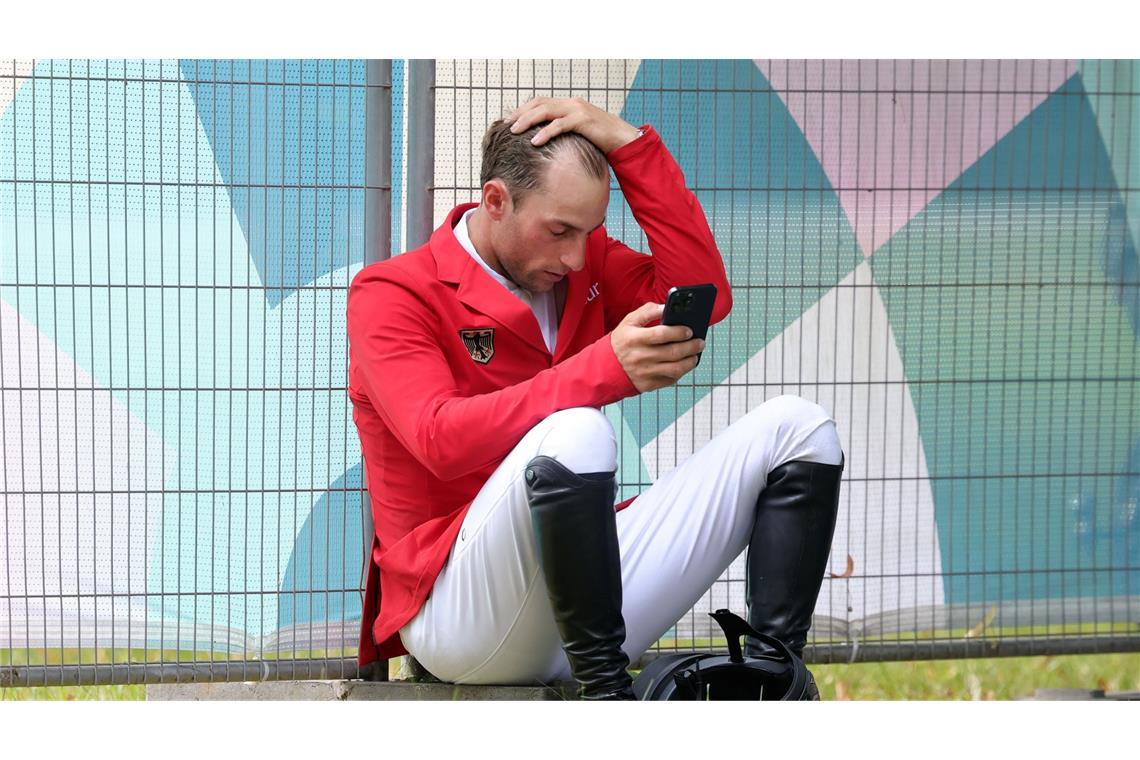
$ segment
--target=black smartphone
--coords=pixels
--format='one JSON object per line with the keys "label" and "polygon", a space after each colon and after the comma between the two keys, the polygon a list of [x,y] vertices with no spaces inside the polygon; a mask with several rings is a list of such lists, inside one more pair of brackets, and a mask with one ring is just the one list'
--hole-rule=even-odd
{"label": "black smartphone", "polygon": [[[705,340],[716,296],[716,287],[712,283],[688,286],[674,287],[668,291],[662,321],[663,325],[683,325],[692,329],[693,337]],[[700,352],[697,356],[697,365],[701,356]]]}

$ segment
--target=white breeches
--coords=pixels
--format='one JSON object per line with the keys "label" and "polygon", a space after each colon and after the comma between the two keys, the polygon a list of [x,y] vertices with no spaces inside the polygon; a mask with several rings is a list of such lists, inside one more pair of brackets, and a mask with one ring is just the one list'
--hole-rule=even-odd
{"label": "white breeches", "polygon": [[[523,474],[527,463],[538,454],[552,457],[577,473],[616,470],[617,448],[613,427],[602,412],[588,407],[555,412],[528,432],[486,482],[465,517],[457,540],[421,611],[399,631],[404,646],[431,674],[451,683],[518,684],[571,679],[537,559]],[[623,613],[627,634],[623,648],[633,663],[687,612],[746,547],[753,527],[756,502],[770,471],[792,459],[839,465],[842,452],[834,421],[821,406],[790,394],[766,401],[727,428],[615,515],[622,567]]]}

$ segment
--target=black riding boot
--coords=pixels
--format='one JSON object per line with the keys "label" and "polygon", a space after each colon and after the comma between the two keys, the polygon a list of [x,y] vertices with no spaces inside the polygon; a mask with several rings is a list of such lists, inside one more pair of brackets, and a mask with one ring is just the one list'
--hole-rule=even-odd
{"label": "black riding boot", "polygon": [[551,457],[537,456],[526,466],[525,477],[537,552],[558,630],[582,699],[633,699],[628,657],[621,648],[626,637],[622,610],[621,570],[614,509],[615,472],[576,474]]}
{"label": "black riding boot", "polygon": [[[828,560],[837,515],[840,484],[844,461],[833,465],[796,460],[783,464],[771,472],[757,502],[757,512],[747,555],[746,596],[749,622],[757,631],[777,637],[801,658]],[[766,647],[750,637],[745,638],[745,653],[751,655],[765,654]],[[807,691],[818,700],[818,690],[812,677]]]}

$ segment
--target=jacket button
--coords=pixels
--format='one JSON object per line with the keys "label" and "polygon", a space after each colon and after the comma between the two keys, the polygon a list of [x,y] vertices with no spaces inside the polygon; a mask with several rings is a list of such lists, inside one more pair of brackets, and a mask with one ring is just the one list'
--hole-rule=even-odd
{"label": "jacket button", "polygon": [[534,470],[528,468],[525,473],[525,477],[528,482],[533,482],[535,475]]}

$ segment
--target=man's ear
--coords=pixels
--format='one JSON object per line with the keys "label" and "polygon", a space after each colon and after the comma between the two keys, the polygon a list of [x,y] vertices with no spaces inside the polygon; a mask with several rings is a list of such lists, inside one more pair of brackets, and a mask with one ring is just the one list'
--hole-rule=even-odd
{"label": "man's ear", "polygon": [[494,221],[499,221],[513,209],[513,200],[509,191],[504,182],[498,179],[491,179],[482,186],[482,204],[489,217]]}

